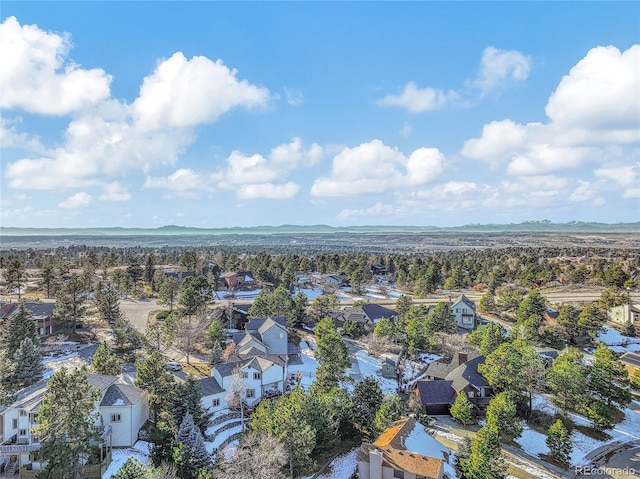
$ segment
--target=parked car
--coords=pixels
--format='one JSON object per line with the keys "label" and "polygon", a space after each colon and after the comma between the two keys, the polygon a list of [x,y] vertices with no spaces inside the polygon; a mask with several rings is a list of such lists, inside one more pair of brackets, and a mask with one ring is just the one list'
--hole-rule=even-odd
{"label": "parked car", "polygon": [[174,362],[168,362],[167,365],[167,369],[171,371],[180,371],[182,370],[182,366],[178,363]]}

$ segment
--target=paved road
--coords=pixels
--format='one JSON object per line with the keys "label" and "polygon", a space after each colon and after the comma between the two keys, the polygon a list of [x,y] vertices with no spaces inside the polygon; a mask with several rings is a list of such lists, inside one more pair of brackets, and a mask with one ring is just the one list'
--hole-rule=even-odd
{"label": "paved road", "polygon": [[343,338],[348,347],[349,353],[349,358],[351,362],[351,368],[349,376],[354,380],[355,384],[360,383],[364,378],[361,373],[358,361],[356,356],[357,350],[363,349],[353,341],[346,338]]}
{"label": "paved road", "polygon": [[150,300],[120,300],[120,309],[128,320],[129,320],[136,330],[142,333],[146,330],[149,314],[155,311],[162,309],[154,298]]}

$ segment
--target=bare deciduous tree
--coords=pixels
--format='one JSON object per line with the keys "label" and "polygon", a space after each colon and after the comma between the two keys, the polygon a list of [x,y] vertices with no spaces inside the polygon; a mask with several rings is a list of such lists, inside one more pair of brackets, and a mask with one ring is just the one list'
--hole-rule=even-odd
{"label": "bare deciduous tree", "polygon": [[287,476],[282,474],[282,467],[287,464],[288,456],[282,443],[276,438],[272,436],[250,433],[243,436],[234,456],[227,460],[219,461],[213,473],[213,479],[283,479]]}

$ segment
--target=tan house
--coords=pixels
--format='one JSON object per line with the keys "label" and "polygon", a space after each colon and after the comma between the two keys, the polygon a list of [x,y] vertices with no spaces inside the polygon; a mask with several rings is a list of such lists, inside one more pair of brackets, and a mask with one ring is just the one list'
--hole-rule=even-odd
{"label": "tan house", "polygon": [[391,424],[374,443],[363,443],[357,457],[358,467],[358,478],[363,479],[391,479],[395,478],[412,479],[453,479],[457,477],[454,468],[449,464],[450,450],[428,433],[423,425],[411,418],[405,418]]}
{"label": "tan house", "polygon": [[257,285],[253,275],[250,271],[239,271],[237,272],[229,272],[224,274],[224,282],[226,287],[231,291],[244,291],[256,289]]}
{"label": "tan house", "polygon": [[626,352],[620,357],[620,361],[624,364],[625,369],[628,371],[629,377],[633,376],[633,375],[640,367],[640,352]]}
{"label": "tan house", "polygon": [[627,304],[613,307],[607,309],[607,320],[619,326],[623,326],[629,322],[633,324],[637,331],[640,331],[640,304]]}

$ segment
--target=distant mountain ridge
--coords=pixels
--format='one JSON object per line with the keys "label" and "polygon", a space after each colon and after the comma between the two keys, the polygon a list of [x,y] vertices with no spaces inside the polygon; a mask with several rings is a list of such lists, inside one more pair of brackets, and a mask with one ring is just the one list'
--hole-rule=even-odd
{"label": "distant mountain ridge", "polygon": [[324,225],[292,225],[218,228],[204,228],[170,225],[154,228],[133,228],[115,227],[93,228],[36,228],[0,227],[0,236],[127,236],[200,235],[259,234],[303,234],[352,233],[495,233],[503,232],[518,233],[544,232],[549,233],[640,233],[640,222],[610,224],[606,223],[574,221],[566,223],[553,223],[547,220],[541,221],[528,221],[520,223],[500,224],[471,224],[452,227],[371,225],[339,227]]}

